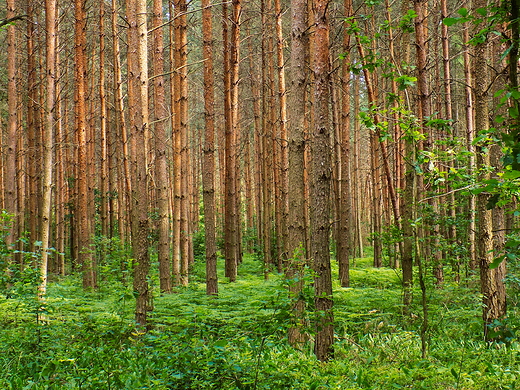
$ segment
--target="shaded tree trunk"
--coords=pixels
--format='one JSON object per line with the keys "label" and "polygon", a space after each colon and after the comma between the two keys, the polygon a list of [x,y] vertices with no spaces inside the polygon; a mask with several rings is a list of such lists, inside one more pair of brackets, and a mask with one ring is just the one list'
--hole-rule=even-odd
{"label": "shaded tree trunk", "polygon": [[203,45],[204,71],[204,91],[205,113],[205,137],[203,153],[203,192],[205,239],[206,265],[206,293],[209,295],[218,295],[217,259],[216,234],[215,195],[215,130],[214,119],[215,115],[214,106],[214,90],[213,55],[212,13],[210,6],[210,0],[202,0],[203,16]]}
{"label": "shaded tree trunk", "polygon": [[316,0],[313,2],[315,27],[314,38],[315,44],[313,62],[314,79],[314,114],[315,124],[311,140],[311,149],[312,163],[311,178],[312,182],[310,202],[311,216],[311,255],[314,261],[315,283],[315,310],[320,313],[315,342],[315,353],[317,358],[322,361],[326,361],[333,357],[333,313],[332,286],[329,241],[330,231],[330,212],[331,202],[330,195],[331,173],[331,147],[330,142],[329,93],[330,80],[329,57],[329,28],[327,12],[328,0]]}
{"label": "shaded tree trunk", "polygon": [[[338,160],[339,168],[338,180],[339,182],[338,195],[339,199],[338,203],[338,231],[336,243],[337,247],[337,258],[339,269],[339,279],[342,287],[349,287],[350,283],[349,272],[349,262],[351,234],[350,229],[353,225],[351,222],[351,196],[350,143],[350,95],[349,91],[350,85],[350,62],[344,59],[342,64],[341,85],[342,103],[341,112],[342,118],[341,122],[339,142],[340,143]],[[343,50],[348,53],[350,44],[350,35],[345,28],[343,39]],[[352,16],[352,0],[344,0],[344,12],[346,17]]]}
{"label": "shaded tree trunk", "polygon": [[[18,104],[17,83],[16,69],[17,63],[17,33],[18,27],[14,24],[7,27],[7,80],[8,117],[7,136],[7,147],[5,150],[5,165],[3,181],[4,185],[3,201],[4,201],[3,207],[8,213],[13,215],[12,224],[9,230],[9,234],[6,238],[6,244],[11,245],[17,240],[17,229],[18,211],[17,202],[17,182],[16,177],[17,165],[16,161],[17,157],[17,144],[18,138],[17,134],[18,128],[18,112],[17,108]],[[14,0],[7,0],[7,19],[15,18],[16,10],[16,5]]]}
{"label": "shaded tree trunk", "polygon": [[[478,223],[476,236],[478,261],[480,270],[481,291],[483,296],[483,307],[484,335],[488,338],[489,325],[506,314],[506,299],[500,272],[500,268],[491,269],[490,265],[493,261],[493,233],[492,210],[488,210],[487,203],[490,195],[482,191],[477,197],[477,219]],[[482,42],[478,43],[475,47],[474,66],[475,119],[475,128],[477,132],[488,131],[490,127],[489,114],[489,107],[490,101],[488,93],[490,80],[488,64],[489,52],[489,44],[487,38]],[[490,165],[490,156],[484,146],[477,144],[477,168],[480,172],[479,177],[480,182],[491,179],[488,169]],[[474,5],[475,9],[487,7],[487,0],[475,0]]]}
{"label": "shaded tree trunk", "polygon": [[288,329],[288,338],[291,345],[300,346],[306,341],[307,337],[302,328],[301,318],[305,303],[300,297],[303,286],[303,270],[308,261],[305,244],[306,240],[305,207],[304,157],[305,151],[305,121],[306,93],[308,81],[308,36],[307,29],[308,17],[306,0],[291,0],[291,7],[292,20],[291,29],[291,56],[290,61],[291,75],[289,100],[288,153],[289,164],[288,169],[288,239],[287,243],[288,261],[285,268],[286,276],[291,282],[289,286],[290,296],[295,302],[293,308],[296,319],[296,325]]}
{"label": "shaded tree trunk", "polygon": [[78,144],[77,149],[78,160],[77,189],[77,213],[78,255],[78,262],[81,266],[83,277],[83,288],[96,288],[96,283],[94,259],[91,246],[92,230],[91,217],[89,209],[93,194],[90,193],[90,188],[88,168],[89,159],[88,152],[88,134],[87,109],[86,105],[87,101],[87,77],[86,34],[86,4],[84,0],[76,0],[75,5],[75,52],[76,72],[75,76],[76,86],[76,106],[75,110],[77,131],[77,140]]}

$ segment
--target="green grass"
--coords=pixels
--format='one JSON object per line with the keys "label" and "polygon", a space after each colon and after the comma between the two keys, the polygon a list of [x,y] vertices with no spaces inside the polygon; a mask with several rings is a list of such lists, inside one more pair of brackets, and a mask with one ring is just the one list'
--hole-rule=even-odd
{"label": "green grass", "polygon": [[[509,345],[484,343],[481,336],[480,297],[475,289],[448,283],[443,289],[428,290],[430,314],[429,350],[427,359],[421,358],[419,333],[421,309],[416,303],[420,293],[416,291],[411,316],[403,317],[399,273],[389,268],[371,268],[371,258],[357,259],[351,274],[351,288],[341,288],[336,281],[334,287],[335,333],[335,359],[327,364],[315,360],[310,343],[300,351],[288,346],[285,334],[290,322],[290,303],[282,275],[273,275],[265,282],[259,261],[246,256],[236,283],[228,283],[221,274],[223,266],[220,262],[219,298],[206,296],[203,282],[203,263],[196,264],[191,284],[168,295],[158,294],[156,273],[151,278],[154,295],[149,331],[145,334],[136,328],[132,318],[134,301],[131,292],[118,282],[106,280],[98,292],[83,292],[77,275],[54,281],[48,289],[46,323],[36,323],[31,296],[12,298],[0,297],[0,389],[383,389],[520,389],[520,348],[516,339]],[[511,319],[518,317],[517,307],[510,307]]]}

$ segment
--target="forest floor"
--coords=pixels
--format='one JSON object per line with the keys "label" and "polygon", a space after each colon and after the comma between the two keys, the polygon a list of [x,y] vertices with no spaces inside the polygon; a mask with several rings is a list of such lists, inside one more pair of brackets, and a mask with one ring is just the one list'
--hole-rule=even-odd
{"label": "forest floor", "polygon": [[[0,296],[0,389],[292,389],[443,389],[466,389],[477,390],[520,389],[520,346],[516,337],[506,331],[497,336],[502,342],[487,343],[482,340],[481,302],[476,282],[453,283],[448,279],[442,288],[430,288],[427,293],[429,310],[428,351],[426,359],[421,357],[420,329],[422,321],[419,290],[414,293],[414,304],[409,315],[402,316],[400,273],[390,268],[372,268],[372,258],[356,259],[351,270],[351,288],[342,288],[336,283],[334,288],[335,358],[327,363],[318,362],[313,356],[311,342],[300,351],[287,344],[286,331],[291,323],[291,301],[287,295],[287,283],[281,275],[271,275],[269,280],[264,280],[260,262],[246,255],[236,283],[228,283],[220,273],[219,298],[206,296],[203,281],[203,262],[196,264],[190,285],[171,294],[160,296],[155,273],[150,280],[154,291],[153,310],[150,314],[150,329],[146,333],[139,330],[133,321],[134,300],[130,289],[108,271],[103,274],[98,292],[84,292],[77,274],[50,282],[43,321],[37,322],[36,311],[42,309],[28,286],[14,297]],[[516,287],[509,304],[509,329],[515,329],[520,321]],[[310,288],[302,295],[312,303]]]}

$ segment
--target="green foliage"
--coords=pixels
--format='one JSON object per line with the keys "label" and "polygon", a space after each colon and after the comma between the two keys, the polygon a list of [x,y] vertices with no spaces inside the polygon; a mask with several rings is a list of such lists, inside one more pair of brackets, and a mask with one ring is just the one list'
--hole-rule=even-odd
{"label": "green foliage", "polygon": [[[220,282],[218,298],[205,296],[204,284],[195,282],[171,295],[155,296],[155,310],[151,313],[149,333],[139,331],[132,319],[131,296],[117,289],[109,290],[102,294],[82,291],[79,276],[71,276],[49,285],[47,322],[38,324],[24,320],[31,312],[20,299],[0,296],[0,349],[0,388],[11,389],[251,389],[380,389],[405,388],[443,390],[450,388],[471,389],[507,389],[515,387],[519,376],[520,350],[517,339],[505,331],[517,329],[510,319],[506,327],[499,327],[508,343],[497,342],[489,346],[481,340],[481,330],[479,294],[475,289],[448,283],[443,290],[431,292],[431,335],[430,358],[421,360],[417,320],[413,315],[420,312],[420,307],[412,306],[412,317],[402,318],[400,281],[397,273],[389,268],[373,269],[371,258],[356,259],[356,267],[351,270],[352,289],[334,285],[336,343],[334,360],[326,364],[315,361],[310,345],[298,351],[286,342],[286,330],[291,324],[294,299],[287,294],[288,281],[280,275],[265,281],[257,261],[246,256],[237,283]],[[302,297],[312,306],[312,272],[308,270],[301,275],[306,281]],[[513,305],[511,318],[518,310]]]}
{"label": "green foliage", "polygon": [[102,286],[113,287],[114,283],[119,283],[124,286],[128,284],[131,271],[131,252],[130,248],[125,246],[118,237],[95,236],[93,240],[96,255],[98,259],[98,272],[100,281]]}
{"label": "green foliage", "polygon": [[414,31],[414,20],[417,16],[417,15],[414,10],[408,10],[406,14],[402,16],[399,25],[403,32],[408,33],[413,33]]}

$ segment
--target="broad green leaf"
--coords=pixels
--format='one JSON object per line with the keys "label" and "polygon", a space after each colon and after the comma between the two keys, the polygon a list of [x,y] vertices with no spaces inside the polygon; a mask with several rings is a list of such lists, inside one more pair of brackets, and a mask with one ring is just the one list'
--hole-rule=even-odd
{"label": "broad green leaf", "polygon": [[507,179],[515,179],[520,177],[520,171],[514,170],[510,171],[506,171],[502,176],[502,178]]}
{"label": "broad green leaf", "polygon": [[463,17],[467,17],[469,13],[467,9],[465,8],[461,8],[456,12]]}
{"label": "broad green leaf", "polygon": [[494,93],[494,97],[496,98],[502,95],[505,91],[504,89],[501,89],[499,90]]}
{"label": "broad green leaf", "polygon": [[456,379],[460,378],[459,377],[458,373],[456,372],[454,368],[451,368],[450,373],[451,371],[452,376]]}
{"label": "broad green leaf", "polygon": [[443,21],[444,24],[449,27],[450,26],[454,25],[454,24],[458,23],[459,19],[458,18],[448,17],[446,18],[444,18]]}
{"label": "broad green leaf", "polygon": [[496,258],[495,258],[492,263],[489,264],[489,269],[495,269],[501,264],[505,257],[506,256],[501,256]]}
{"label": "broad green leaf", "polygon": [[483,17],[486,17],[487,16],[487,12],[486,8],[482,7],[483,8],[478,8],[476,11],[477,13]]}

